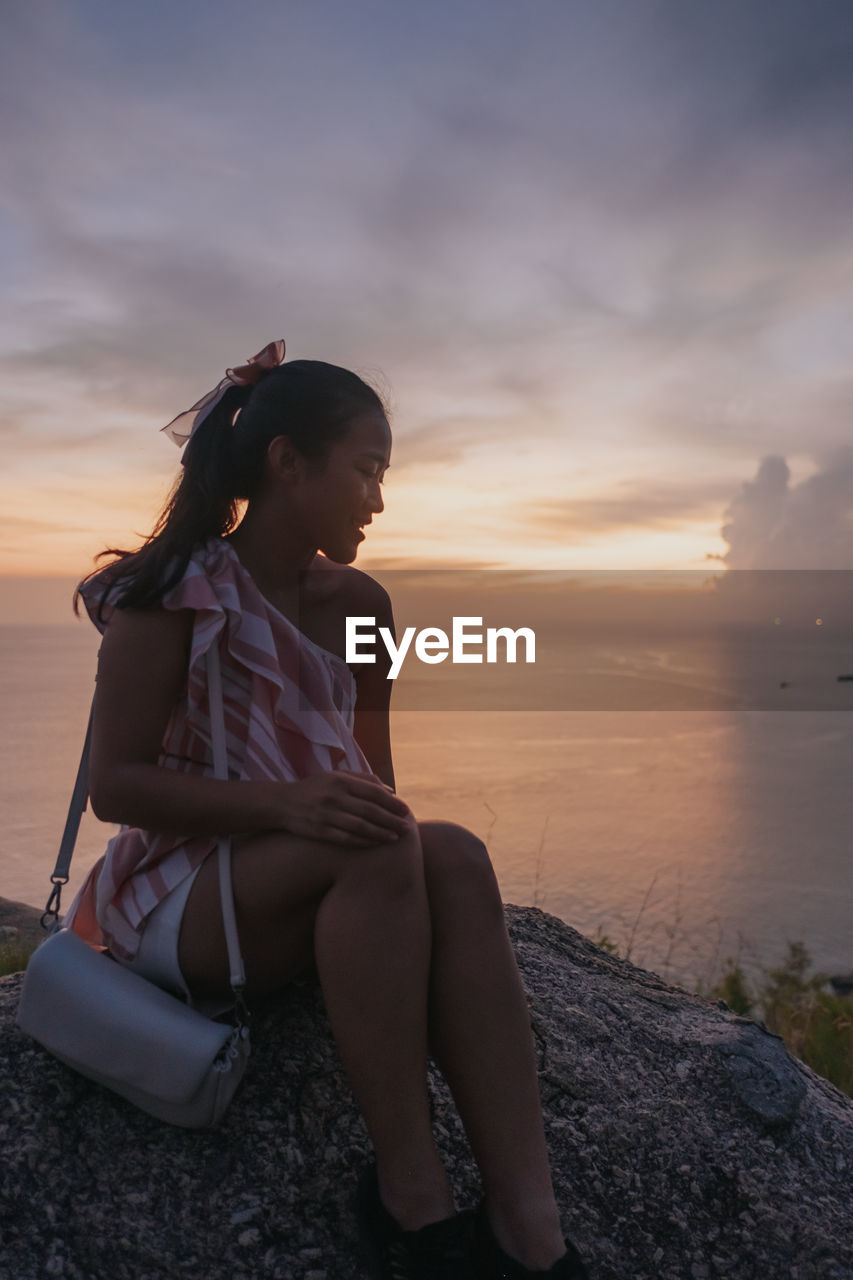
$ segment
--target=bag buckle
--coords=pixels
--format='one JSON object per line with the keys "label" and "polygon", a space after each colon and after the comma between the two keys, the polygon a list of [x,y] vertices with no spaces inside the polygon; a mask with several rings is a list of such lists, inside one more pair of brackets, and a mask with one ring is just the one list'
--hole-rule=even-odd
{"label": "bag buckle", "polygon": [[[50,876],[53,887],[45,909],[40,919],[41,928],[49,930],[59,921],[59,914],[62,886],[68,883],[68,875],[58,877],[55,873]],[[53,926],[47,922],[52,919]]]}
{"label": "bag buckle", "polygon": [[232,988],[235,1001],[235,1011],[237,1028],[242,1032],[244,1029],[248,1030],[251,1022],[251,1014],[245,1000],[244,991],[243,987]]}

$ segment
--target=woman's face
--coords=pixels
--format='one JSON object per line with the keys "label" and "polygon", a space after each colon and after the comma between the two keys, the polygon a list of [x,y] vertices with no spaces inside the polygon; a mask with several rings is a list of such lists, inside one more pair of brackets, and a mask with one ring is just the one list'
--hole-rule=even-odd
{"label": "woman's face", "polygon": [[317,546],[329,559],[342,564],[349,564],[356,558],[358,545],[365,537],[362,528],[384,509],[380,486],[389,463],[391,447],[391,432],[384,414],[378,410],[366,410],[354,416],[345,435],[331,446],[323,467],[304,480],[305,515]]}

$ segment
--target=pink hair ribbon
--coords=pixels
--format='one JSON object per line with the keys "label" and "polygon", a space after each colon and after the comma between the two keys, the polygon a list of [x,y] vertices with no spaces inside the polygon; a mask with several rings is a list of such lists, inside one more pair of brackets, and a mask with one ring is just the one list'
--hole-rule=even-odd
{"label": "pink hair ribbon", "polygon": [[281,339],[269,343],[263,350],[250,358],[246,364],[227,369],[225,377],[216,386],[189,409],[181,413],[161,429],[177,446],[185,446],[201,423],[221,400],[232,386],[247,386],[256,383],[263,375],[281,364],[285,355],[285,341]]}

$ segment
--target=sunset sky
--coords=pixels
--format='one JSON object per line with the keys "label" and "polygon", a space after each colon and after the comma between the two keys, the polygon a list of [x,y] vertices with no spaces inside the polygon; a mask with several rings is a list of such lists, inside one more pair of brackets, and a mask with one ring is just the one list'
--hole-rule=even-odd
{"label": "sunset sky", "polygon": [[562,569],[853,568],[853,8],[828,0],[438,0],[430,5],[387,0],[181,0],[31,0],[5,9],[0,64],[4,135],[0,173],[0,430],[3,448],[0,575],[79,577],[105,543],[132,543],[149,528],[174,477],[179,454],[158,429],[269,340],[284,336],[290,358],[314,357],[356,368],[389,395],[395,441],[384,512],[358,557],[361,567],[452,565]]}

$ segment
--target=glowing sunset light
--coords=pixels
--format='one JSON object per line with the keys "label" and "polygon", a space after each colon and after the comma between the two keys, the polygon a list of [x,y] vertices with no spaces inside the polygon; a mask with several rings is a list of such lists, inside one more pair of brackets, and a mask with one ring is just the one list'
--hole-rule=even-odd
{"label": "glowing sunset light", "polygon": [[[290,8],[251,0],[263,42],[235,42],[199,0],[141,19],[120,6],[106,24],[96,0],[17,7],[0,51],[0,71],[16,124],[7,146],[2,191],[0,342],[0,574],[83,574],[104,544],[133,545],[151,526],[178,464],[158,429],[274,336],[285,336],[289,359],[318,358],[356,369],[389,395],[395,439],[386,510],[362,547],[359,564],[435,562],[519,567],[697,569],[709,563],[730,568],[847,567],[852,563],[853,453],[849,441],[850,306],[843,289],[851,256],[845,100],[833,64],[809,74],[809,97],[777,98],[790,58],[808,57],[814,69],[836,41],[833,22],[758,6],[738,18],[752,34],[743,39],[714,7],[681,6],[663,21],[621,3],[616,42],[609,3],[547,7],[533,25],[508,10],[499,23],[475,0],[490,38],[472,42],[465,8],[413,23],[409,9],[367,10],[355,28],[344,5]],[[257,120],[293,121],[277,138],[274,164]],[[208,74],[217,56],[229,65],[228,92]],[[334,68],[334,93],[316,72],[318,57]]]}
{"label": "glowing sunset light", "polygon": [[170,485],[156,487],[130,476],[113,476],[87,486],[76,479],[63,485],[57,477],[34,492],[7,492],[3,494],[3,508],[0,514],[0,574],[17,576],[84,575],[92,566],[93,557],[108,545],[135,546],[150,529]]}

